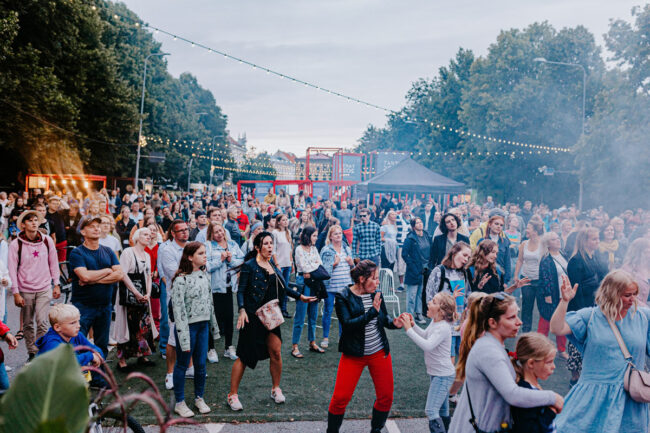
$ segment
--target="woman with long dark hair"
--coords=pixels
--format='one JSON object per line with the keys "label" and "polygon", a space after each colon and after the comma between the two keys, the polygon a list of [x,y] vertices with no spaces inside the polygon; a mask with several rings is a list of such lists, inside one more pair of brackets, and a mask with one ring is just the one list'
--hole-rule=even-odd
{"label": "woman with long dark hair", "polygon": [[351,274],[354,284],[336,295],[335,308],[342,327],[342,332],[339,342],[339,350],[342,354],[338,367],[334,390],[328,412],[327,433],[338,433],[344,417],[345,410],[353,394],[364,367],[368,368],[375,387],[376,399],[373,407],[371,425],[371,433],[379,433],[385,424],[392,404],[394,385],[392,363],[388,341],[384,328],[392,329],[401,328],[402,324],[397,318],[393,319],[388,314],[381,293],[376,291],[379,282],[377,265],[369,260],[363,260],[352,269]]}
{"label": "woman with long dark hair", "polygon": [[538,288],[539,280],[539,265],[542,257],[542,253],[540,237],[544,234],[544,226],[543,222],[537,220],[531,219],[527,225],[525,233],[528,240],[523,241],[519,247],[518,259],[515,270],[515,282],[518,282],[522,277],[530,280],[529,284],[522,287],[522,319],[523,323],[522,330],[523,333],[529,332],[532,328],[532,324],[536,293]]}
{"label": "woman with long dark hair", "polygon": [[423,311],[421,300],[422,296],[423,275],[424,269],[428,265],[431,243],[431,239],[428,233],[424,229],[424,225],[422,221],[418,216],[410,220],[411,229],[406,238],[401,251],[402,257],[406,265],[406,269],[404,281],[404,286],[406,291],[407,303],[406,311],[413,316],[418,323],[422,324],[427,323],[422,315]]}
{"label": "woman with long dark hair", "polygon": [[496,261],[498,253],[498,244],[492,240],[483,240],[476,248],[468,265],[467,265],[470,276],[470,283],[472,292],[482,292],[489,294],[505,291],[507,293],[511,293],[518,288],[530,282],[526,279],[520,280],[509,287],[506,287],[504,279],[505,276],[503,271]]}
{"label": "woman with long dark hair", "polygon": [[230,390],[226,400],[233,411],[244,410],[237,393],[246,367],[254,369],[260,360],[270,359],[270,371],[272,382],[271,396],[277,405],[285,402],[285,398],[279,386],[282,372],[281,341],[281,335],[279,326],[270,330],[265,327],[255,313],[260,307],[273,300],[279,299],[279,291],[284,290],[286,294],[296,300],[304,302],[313,302],[317,298],[305,296],[289,288],[286,282],[282,279],[280,271],[271,261],[273,250],[273,235],[268,232],[262,232],[255,237],[254,244],[256,255],[245,262],[242,266],[240,273],[237,300],[239,308],[239,315],[237,321],[237,329],[240,330],[237,348],[238,359],[234,362],[231,372],[231,379]]}
{"label": "woman with long dark hair", "polygon": [[214,339],[219,339],[218,327],[214,312],[209,276],[204,269],[206,262],[206,248],[201,242],[189,242],[184,247],[178,269],[172,280],[172,291],[171,300],[176,332],[176,361],[173,374],[175,401],[175,412],[182,417],[191,417],[195,414],[186,406],[184,393],[185,377],[191,358],[194,369],[195,399],[194,404],[201,414],[210,413],[210,409],[203,399],[205,384],[209,332],[211,331]]}
{"label": "woman with long dark hair", "polygon": [[[312,289],[305,281],[311,277],[310,274],[323,264],[319,253],[315,246],[317,238],[317,233],[315,227],[311,226],[307,226],[303,230],[300,237],[300,245],[297,246],[295,251],[296,277],[296,283],[300,292],[307,296],[315,296],[317,293],[311,293]],[[292,347],[291,353],[294,358],[304,358],[298,347],[304,323],[305,315],[308,315],[308,332],[309,350],[318,353],[324,353],[324,350],[316,344],[315,339],[316,324],[318,313],[318,302],[312,303],[305,303],[297,300],[293,324]]]}

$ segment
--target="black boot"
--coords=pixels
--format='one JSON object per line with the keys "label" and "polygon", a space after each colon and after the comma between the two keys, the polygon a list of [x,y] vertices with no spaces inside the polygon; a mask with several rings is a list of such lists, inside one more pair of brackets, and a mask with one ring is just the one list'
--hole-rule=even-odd
{"label": "black boot", "polygon": [[451,417],[449,416],[441,416],[442,421],[446,431],[450,430],[449,429],[450,421],[451,421]]}
{"label": "black boot", "polygon": [[446,429],[441,418],[437,418],[433,420],[429,420],[429,425],[430,433],[446,433]]}
{"label": "black boot", "polygon": [[328,423],[326,433],[339,433],[339,430],[341,425],[343,421],[344,416],[343,414],[339,415],[332,414],[331,412],[328,412]]}
{"label": "black boot", "polygon": [[371,433],[380,433],[386,422],[389,414],[389,412],[383,412],[373,408],[372,414],[371,425]]}

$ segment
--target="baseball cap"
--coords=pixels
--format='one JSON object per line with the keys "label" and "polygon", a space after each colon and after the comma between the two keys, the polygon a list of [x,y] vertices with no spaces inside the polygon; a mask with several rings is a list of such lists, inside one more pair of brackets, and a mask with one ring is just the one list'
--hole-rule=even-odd
{"label": "baseball cap", "polygon": [[80,224],[80,230],[84,229],[85,227],[94,222],[97,222],[101,224],[102,221],[100,217],[96,217],[92,218],[82,219],[81,223]]}

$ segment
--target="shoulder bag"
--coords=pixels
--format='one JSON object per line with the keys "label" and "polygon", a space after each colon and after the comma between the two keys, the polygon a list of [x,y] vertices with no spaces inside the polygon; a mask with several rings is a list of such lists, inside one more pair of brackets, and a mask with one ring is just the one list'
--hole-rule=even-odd
{"label": "shoulder bag", "polygon": [[[469,421],[473,428],[476,433],[490,433],[479,428],[477,422],[473,409],[467,382],[466,378],[465,385],[466,390],[470,411],[471,416]],[[511,427],[505,422],[503,422],[500,427],[501,428],[493,433],[511,433],[512,431]]]}
{"label": "shoulder bag", "polygon": [[650,403],[650,373],[643,371],[637,369],[633,362],[633,358],[629,352],[617,326],[610,318],[607,318],[609,324],[615,336],[621,350],[627,363],[627,367],[624,376],[624,388],[633,400],[640,403]]}
{"label": "shoulder bag", "polygon": [[[148,304],[138,302],[138,301],[135,295],[126,285],[124,281],[120,281],[118,286],[120,298],[120,305],[124,306],[145,308]],[[146,279],[145,272],[140,272],[138,265],[138,258],[132,250],[135,262],[135,272],[127,273],[130,280],[141,295],[146,295]]]}
{"label": "shoulder bag", "polygon": [[278,290],[279,276],[276,271],[275,279],[276,281],[276,298],[266,303],[256,310],[255,313],[258,318],[267,330],[272,330],[284,323],[284,319],[279,305],[279,288]]}

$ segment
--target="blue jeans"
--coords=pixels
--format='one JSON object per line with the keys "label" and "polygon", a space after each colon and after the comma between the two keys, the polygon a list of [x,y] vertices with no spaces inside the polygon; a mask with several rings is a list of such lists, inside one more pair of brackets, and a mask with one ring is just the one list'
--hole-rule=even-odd
{"label": "blue jeans", "polygon": [[10,384],[7,372],[4,363],[0,363],[0,390],[6,390],[8,389]]}
{"label": "blue jeans", "polygon": [[[331,320],[333,312],[336,292],[328,292],[328,297],[324,301],[324,305],[322,318],[323,336],[324,339],[328,339],[331,325]],[[339,320],[339,336],[341,335],[342,331],[341,325]]]}
{"label": "blue jeans", "polygon": [[407,304],[406,311],[411,314],[416,315],[414,314],[420,315],[422,312],[422,303],[421,299],[422,293],[422,283],[413,285],[407,284],[404,285],[406,292]]}
{"label": "blue jeans", "polygon": [[[279,294],[279,298],[280,306],[282,312],[286,312],[287,310],[287,296],[285,291],[281,291]],[[279,270],[281,270],[281,274],[286,284],[287,284],[288,286],[291,273],[291,266],[287,267],[283,267]]]}
{"label": "blue jeans", "polygon": [[[318,306],[319,302],[305,303],[299,300],[296,300],[296,308],[294,318],[294,322],[292,340],[292,344],[297,344],[299,342],[304,324],[305,315],[307,312],[308,318],[308,341],[310,342],[315,341],[315,332],[318,313]],[[310,288],[304,285],[304,279],[301,275],[296,277],[296,282],[305,296],[310,296]]]}
{"label": "blue jeans", "polygon": [[95,345],[101,349],[104,357],[108,357],[108,351],[109,333],[111,321],[112,305],[110,304],[102,306],[90,306],[75,302],[74,306],[80,311],[80,332],[87,337],[89,330],[93,327]]}
{"label": "blue jeans", "polygon": [[202,398],[204,394],[205,383],[206,379],[206,360],[208,348],[209,328],[209,321],[200,322],[189,324],[190,338],[190,352],[183,352],[177,335],[175,335],[176,341],[176,361],[173,372],[174,395],[177,403],[184,401],[184,390],[186,370],[189,368],[190,359],[192,359],[195,373],[194,380],[195,398]]}
{"label": "blue jeans", "polygon": [[160,319],[159,340],[159,348],[161,355],[166,356],[166,351],[167,343],[169,338],[170,330],[168,318],[168,304],[166,287],[165,283],[161,279],[160,284],[161,293],[160,298],[160,309],[161,315]]}
{"label": "blue jeans", "polygon": [[427,397],[425,409],[425,414],[430,421],[438,418],[441,416],[449,416],[449,404],[448,397],[449,391],[455,379],[455,375],[448,376],[430,376],[430,385]]}
{"label": "blue jeans", "polygon": [[369,260],[373,262],[379,267],[381,266],[381,254],[379,254],[379,255],[371,257],[365,258],[361,258],[361,260]]}

